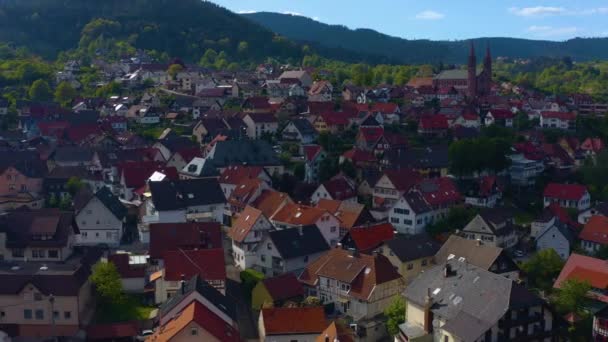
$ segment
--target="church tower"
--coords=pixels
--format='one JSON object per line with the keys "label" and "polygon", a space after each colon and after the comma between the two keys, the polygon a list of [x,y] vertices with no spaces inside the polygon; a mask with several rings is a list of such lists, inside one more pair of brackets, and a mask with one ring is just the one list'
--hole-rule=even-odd
{"label": "church tower", "polygon": [[470,47],[470,51],[468,61],[468,95],[473,98],[477,96],[477,75],[476,71],[477,65],[475,51],[474,46],[471,40]]}
{"label": "church tower", "polygon": [[482,90],[484,94],[489,94],[491,89],[493,71],[492,70],[492,59],[489,45],[488,43],[486,50],[486,54],[484,60],[484,89]]}

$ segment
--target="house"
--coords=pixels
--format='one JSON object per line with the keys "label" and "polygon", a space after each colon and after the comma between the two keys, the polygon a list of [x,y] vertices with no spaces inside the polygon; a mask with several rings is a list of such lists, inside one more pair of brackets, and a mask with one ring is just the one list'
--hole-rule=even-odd
{"label": "house", "polygon": [[320,145],[312,144],[302,146],[304,156],[305,160],[305,177],[304,181],[307,183],[317,183],[319,176],[319,170],[321,162],[326,158],[326,153]]}
{"label": "house", "polygon": [[278,128],[278,122],[274,114],[268,113],[247,113],[243,119],[243,121],[247,127],[247,136],[251,139],[260,139],[266,135],[273,135],[277,132]]}
{"label": "house", "polygon": [[395,299],[404,290],[404,282],[400,275],[387,258],[382,255],[369,255],[352,252],[339,248],[334,248],[309,264],[299,278],[307,290],[308,295],[318,297],[322,303],[334,305],[334,312],[352,317],[356,332],[367,340],[373,341],[380,340],[385,334],[384,324],[386,320],[377,318]]}
{"label": "house", "polygon": [[520,271],[518,266],[510,257],[505,249],[484,243],[483,241],[465,239],[457,235],[451,235],[445,243],[441,247],[434,258],[435,264],[440,264],[452,259],[466,262],[480,268],[500,275],[510,279],[517,280],[520,278]]}
{"label": "house", "polygon": [[378,141],[384,134],[384,128],[380,126],[371,126],[367,127],[360,127],[357,135],[355,144],[357,148],[368,151],[372,150],[375,145]]}
{"label": "house", "polygon": [[278,79],[280,83],[287,84],[292,84],[296,83],[303,87],[308,88],[312,86],[313,80],[311,76],[307,71],[301,70],[292,70],[290,71],[285,71],[280,75]]}
{"label": "house", "polygon": [[163,162],[151,161],[146,161],[144,162],[129,162],[119,163],[116,167],[118,177],[118,181],[116,187],[121,198],[130,201],[140,192],[141,192],[149,181],[151,176],[155,174],[160,174],[164,175],[163,180],[178,180],[178,174],[176,169],[172,167],[166,167]]}
{"label": "house", "polygon": [[287,273],[276,277],[268,278],[262,280],[252,289],[251,301],[252,309],[259,310],[266,305],[270,304],[275,307],[280,307],[289,302],[300,302],[304,297],[304,288],[295,275],[291,273]]}
{"label": "house", "polygon": [[339,220],[326,210],[301,204],[287,203],[280,208],[274,215],[269,218],[272,224],[278,229],[285,229],[296,228],[306,226],[316,226],[320,231],[328,244],[332,247],[336,245],[339,239]]}
{"label": "house", "polygon": [[70,338],[78,336],[83,326],[87,326],[94,314],[95,303],[92,293],[92,286],[88,279],[91,272],[91,264],[97,260],[88,260],[87,256],[72,258],[64,263],[50,263],[43,261],[29,259],[28,261],[0,261],[0,300],[3,331],[13,338],[36,340],[58,338]]}
{"label": "house", "polygon": [[330,82],[323,80],[319,81],[315,81],[310,88],[308,92],[308,100],[312,102],[331,102],[333,99],[333,86]]}
{"label": "house", "polygon": [[587,210],[580,213],[578,217],[578,222],[579,224],[583,224],[587,223],[592,216],[596,215],[600,215],[608,217],[608,202],[599,202],[594,206]]}
{"label": "house", "polygon": [[404,294],[406,302],[406,322],[400,326],[400,331],[396,341],[409,341],[421,339],[448,341],[497,341],[521,339],[523,341],[535,340],[537,335],[549,339],[556,339],[559,335],[553,311],[543,300],[520,284],[514,281],[465,262],[451,259],[423,272],[408,285]]}
{"label": "house", "polygon": [[351,123],[352,115],[347,112],[324,112],[319,115],[316,118],[313,122],[313,125],[318,133],[323,133],[327,132],[331,134],[336,134],[342,132],[350,127]]}
{"label": "house", "polygon": [[405,149],[407,146],[407,138],[403,135],[396,133],[385,131],[383,135],[376,141],[372,148],[372,150],[375,156],[381,157],[386,151],[396,149]]}
{"label": "house", "polygon": [[593,341],[604,341],[608,339],[608,305],[602,309],[594,314],[593,322],[592,326],[593,328],[592,335]]}
{"label": "house", "polygon": [[538,177],[545,170],[544,164],[542,159],[531,158],[531,156],[527,156],[522,153],[516,153],[508,156],[511,165],[510,165],[508,170],[512,185],[527,187],[534,185]]}
{"label": "house", "polygon": [[25,152],[3,151],[0,154],[0,196],[13,195],[27,192],[40,194],[43,189],[43,179],[47,174],[48,170],[45,162],[41,160],[35,152]]}
{"label": "house", "polygon": [[287,193],[280,192],[273,190],[266,190],[253,202],[251,206],[260,210],[268,218],[272,217],[287,204],[294,203]]}
{"label": "house", "polygon": [[191,278],[196,275],[200,276],[204,280],[223,294],[225,290],[226,272],[224,260],[224,251],[220,248],[215,249],[179,250],[164,251],[163,260],[163,268],[159,272],[162,274],[153,280],[155,292],[155,303],[159,304],[164,302],[181,290],[182,284],[180,281]]}
{"label": "house", "polygon": [[579,239],[581,240],[581,246],[586,252],[591,253],[595,253],[605,246],[608,246],[608,217],[604,216],[596,215],[591,217],[582,230],[579,235]]}
{"label": "house", "polygon": [[341,173],[320,185],[311,196],[311,202],[315,204],[322,199],[335,200],[353,203],[357,203],[357,194],[355,181]]}
{"label": "house", "polygon": [[[575,236],[571,230],[566,224],[561,222],[558,217],[553,217],[550,221],[546,223],[544,230],[540,231],[536,237],[536,246],[537,250],[552,249],[564,260],[566,260],[570,254],[572,247],[576,241]],[[608,225],[606,230],[608,233]],[[583,244],[583,249],[584,247],[584,241]]]}
{"label": "house", "polygon": [[476,113],[463,113],[454,120],[453,125],[454,127],[458,126],[462,127],[469,128],[479,129],[481,125],[481,121],[479,115]]}
{"label": "house", "polygon": [[123,291],[127,293],[143,293],[146,283],[146,269],[148,265],[148,258],[144,255],[137,255],[125,252],[119,251],[114,254],[110,254],[108,257],[108,262],[111,262],[115,267],[120,277]]}
{"label": "house", "polygon": [[409,237],[402,235],[397,235],[393,238],[385,242],[380,248],[380,253],[386,257],[391,263],[403,278],[407,284],[421,272],[434,265],[434,257],[441,246],[438,242],[425,235],[422,234]]}
{"label": "house", "polygon": [[200,302],[193,301],[180,312],[174,315],[172,319],[162,326],[152,335],[146,338],[147,342],[168,341],[166,342],[189,341],[237,342],[241,341],[239,332],[235,327],[225,324],[223,320],[217,314]]}
{"label": "house", "polygon": [[362,226],[375,221],[365,206],[365,205],[355,202],[349,202],[324,199],[320,199],[316,205],[316,207],[326,210],[334,216],[340,221],[340,236],[344,236],[350,229],[357,226]]}
{"label": "house", "polygon": [[446,135],[449,128],[448,120],[446,116],[441,114],[436,114],[432,115],[425,115],[420,118],[418,125],[418,133],[423,135],[444,136]]}
{"label": "house", "polygon": [[326,327],[326,319],[323,307],[301,307],[300,308],[292,307],[263,308],[260,312],[258,323],[258,329],[261,342],[282,341],[314,342],[316,338]]}
{"label": "house", "polygon": [[150,224],[149,248],[148,249],[149,257],[152,262],[158,264],[162,264],[162,259],[167,251],[206,249],[218,249],[223,247],[222,242],[221,224],[214,222],[188,222],[186,223],[162,223]]}
{"label": "house", "polygon": [[471,240],[479,240],[483,243],[493,246],[508,249],[513,247],[518,243],[518,239],[513,222],[513,215],[508,210],[501,208],[485,208],[478,214],[463,228],[460,235],[464,238]]}
{"label": "house", "polygon": [[192,135],[196,137],[197,142],[202,143],[206,141],[220,133],[225,131],[230,128],[227,124],[222,118],[216,117],[205,117],[198,121],[193,128]]}
{"label": "house", "polygon": [[206,307],[218,317],[222,320],[222,324],[238,329],[236,304],[233,298],[224,295],[204,280],[198,274],[191,278],[180,282],[181,284],[180,290],[160,306],[158,312],[158,320],[160,327],[165,325],[192,303],[199,303]]}
{"label": "house", "polygon": [[403,194],[409,191],[421,178],[419,174],[407,169],[403,169],[399,170],[386,170],[373,186],[373,209],[380,211],[386,211],[393,207],[394,204],[399,201]]}
{"label": "house", "polygon": [[238,185],[243,184],[244,181],[251,179],[259,179],[268,184],[272,184],[272,180],[270,176],[263,167],[257,166],[248,166],[230,166],[224,169],[219,176],[218,180],[226,198],[229,198]]}
{"label": "house", "polygon": [[286,141],[297,142],[303,145],[307,145],[313,143],[317,137],[317,133],[310,121],[304,118],[298,118],[290,121],[287,125],[282,132],[282,139]]}
{"label": "house", "polygon": [[55,209],[42,209],[36,210],[20,209],[0,216],[0,260],[10,261],[14,260],[51,261],[63,261],[69,258],[73,251],[73,247],[76,240],[76,236],[79,232],[73,213],[65,212]]}
{"label": "house", "polygon": [[486,127],[494,124],[499,125],[505,127],[513,127],[515,116],[513,112],[507,109],[491,109],[486,115],[484,119],[484,124]]}
{"label": "house", "polygon": [[608,263],[604,260],[574,253],[572,253],[569,257],[552,287],[558,290],[565,281],[571,280],[586,281],[591,285],[591,290],[587,293],[587,297],[597,300],[601,302],[608,303],[608,295],[606,295],[606,288],[608,288]]}
{"label": "house", "polygon": [[284,171],[284,167],[270,144],[263,140],[228,140],[226,141],[218,141],[209,152],[206,158],[211,160],[216,168],[221,171],[225,168],[238,165],[261,166],[271,175],[276,174],[282,174]]}
{"label": "house", "polygon": [[258,245],[256,249],[258,258],[253,268],[268,276],[277,276],[286,273],[293,273],[299,275],[309,262],[318,258],[325,252],[331,248],[322,234],[319,228],[315,225],[308,225],[296,228],[292,228],[270,231]]}
{"label": "house", "polygon": [[211,160],[199,157],[195,157],[181,169],[179,175],[179,179],[195,179],[210,178],[214,178],[218,176],[218,172]]}
{"label": "house", "polygon": [[573,112],[566,112],[546,111],[542,111],[540,117],[540,127],[545,128],[563,129],[567,130],[570,129],[574,129],[576,125],[576,114]]}
{"label": "house", "polygon": [[178,170],[182,170],[187,164],[195,158],[199,158],[202,157],[202,152],[199,146],[190,147],[182,148],[174,152],[168,160],[166,166],[169,167],[174,167]]}
{"label": "house", "polygon": [[354,227],[348,230],[342,238],[340,242],[342,248],[349,250],[355,250],[361,253],[369,254],[379,250],[377,249],[385,242],[393,239],[395,235],[395,231],[392,225],[388,223],[379,223],[375,224],[368,224],[364,226]]}
{"label": "house", "polygon": [[444,178],[426,179],[421,181],[416,184],[407,192],[402,195],[393,205],[388,212],[388,218],[390,223],[394,226],[396,230],[403,234],[413,235],[423,233],[427,225],[440,220],[444,218],[452,207],[462,204],[462,197],[458,191],[454,182],[449,178]]}
{"label": "house", "polygon": [[220,187],[216,179],[204,178],[206,179],[193,179],[173,181],[149,182],[150,196],[146,201],[145,210],[145,215],[142,220],[146,223],[167,223],[186,222],[188,218],[203,221],[208,221],[223,222],[223,211],[226,200]]}
{"label": "house", "polygon": [[97,245],[118,246],[120,244],[124,230],[124,225],[126,221],[127,209],[113,193],[107,187],[103,187],[93,195],[88,191],[84,194],[75,196],[74,201],[75,219],[80,231],[75,244],[82,245]]}
{"label": "house", "polygon": [[266,235],[273,228],[267,217],[259,210],[250,206],[246,206],[244,210],[241,212],[229,231],[228,234],[232,241],[232,254],[237,267],[243,270],[250,268],[255,264],[257,257],[256,248]]}
{"label": "house", "polygon": [[464,196],[466,205],[467,204],[478,207],[495,207],[502,198],[503,191],[503,187],[500,183],[498,177],[494,176],[483,176],[481,178],[467,182],[460,182],[461,192]]}
{"label": "house", "polygon": [[568,208],[572,208],[577,210],[580,212],[589,209],[591,204],[590,194],[589,193],[585,186],[576,184],[566,184],[550,183],[545,188],[543,194],[543,202],[545,207],[549,206],[552,203],[558,203],[561,207]]}
{"label": "house", "polygon": [[421,175],[428,178],[439,177],[443,177],[447,176],[449,166],[448,149],[447,145],[438,145],[434,146],[427,146],[423,148],[418,148],[392,149],[385,152],[381,162],[382,169],[407,169],[415,171]]}

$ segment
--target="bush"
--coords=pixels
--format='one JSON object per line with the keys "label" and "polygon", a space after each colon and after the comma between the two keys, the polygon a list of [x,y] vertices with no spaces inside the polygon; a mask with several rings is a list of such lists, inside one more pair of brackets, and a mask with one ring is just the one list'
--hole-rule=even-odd
{"label": "bush", "polygon": [[258,282],[264,279],[264,274],[255,270],[251,269],[246,269],[240,273],[240,277],[244,294],[247,299],[248,303],[251,304],[251,297],[253,288],[257,285]]}

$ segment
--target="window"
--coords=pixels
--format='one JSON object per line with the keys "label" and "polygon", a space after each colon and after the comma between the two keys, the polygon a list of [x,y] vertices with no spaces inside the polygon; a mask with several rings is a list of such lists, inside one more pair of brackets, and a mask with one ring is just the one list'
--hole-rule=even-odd
{"label": "window", "polygon": [[87,215],[91,215],[92,214],[92,210],[87,210],[86,213]]}
{"label": "window", "polygon": [[106,232],[106,237],[107,239],[111,239],[112,237],[112,232]]}
{"label": "window", "polygon": [[428,262],[427,259],[423,259],[421,263],[422,266],[426,266]]}
{"label": "window", "polygon": [[48,253],[48,257],[51,258],[57,259],[59,257],[58,252],[57,250],[49,250]]}
{"label": "window", "polygon": [[22,192],[26,192],[27,190],[27,186],[24,184],[21,185],[21,190]]}
{"label": "window", "polygon": [[332,233],[336,232],[337,228],[334,226],[333,225],[330,229],[331,234]]}
{"label": "window", "polygon": [[55,319],[59,319],[59,312],[57,311],[53,311],[53,318]]}
{"label": "window", "polygon": [[46,256],[45,250],[38,250],[34,249],[33,251],[32,249],[32,258],[45,258]]}
{"label": "window", "polygon": [[35,316],[36,320],[43,320],[44,318],[44,311],[40,309],[37,309],[35,312]]}
{"label": "window", "polygon": [[71,311],[65,311],[64,314],[64,319],[70,319],[71,317]]}
{"label": "window", "polygon": [[95,235],[97,237],[99,237],[99,232],[96,232]]}
{"label": "window", "polygon": [[191,335],[193,336],[197,336],[198,334],[198,330],[196,328],[192,328],[191,331]]}
{"label": "window", "polygon": [[5,311],[0,311],[0,318],[4,318],[6,315]]}
{"label": "window", "polygon": [[267,245],[267,249],[270,250],[272,249],[271,243],[268,243]]}
{"label": "window", "polygon": [[394,208],[394,213],[398,214],[409,215],[410,211],[407,209],[398,208]]}
{"label": "window", "polygon": [[407,266],[407,270],[412,270],[413,268],[413,263],[409,263]]}
{"label": "window", "polygon": [[266,259],[265,255],[261,255],[260,258],[263,263],[264,261],[265,263]]}
{"label": "window", "polygon": [[392,217],[391,218],[391,223],[394,223],[399,224],[399,222],[400,222],[398,218]]}
{"label": "window", "polygon": [[15,257],[24,257],[24,250],[22,249],[13,249],[12,252],[12,256]]}
{"label": "window", "polygon": [[41,301],[42,299],[42,295],[39,293],[34,293],[34,300],[37,301]]}
{"label": "window", "polygon": [[25,309],[24,312],[24,319],[32,319],[32,310],[30,309]]}

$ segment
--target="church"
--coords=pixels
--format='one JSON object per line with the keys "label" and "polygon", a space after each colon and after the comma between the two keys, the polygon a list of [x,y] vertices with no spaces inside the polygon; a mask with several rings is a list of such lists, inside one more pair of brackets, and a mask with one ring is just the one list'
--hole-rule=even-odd
{"label": "church", "polygon": [[457,90],[464,92],[471,98],[488,95],[490,94],[492,79],[492,60],[489,46],[486,50],[486,54],[484,60],[482,69],[477,69],[477,60],[473,43],[471,41],[467,70],[459,69],[445,70],[434,77],[433,84],[436,89],[447,88],[453,87]]}

